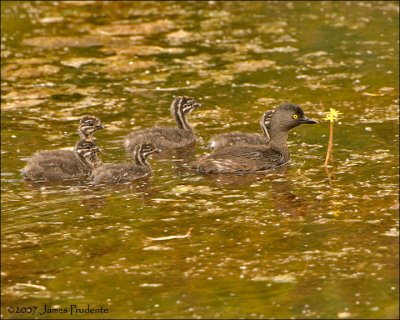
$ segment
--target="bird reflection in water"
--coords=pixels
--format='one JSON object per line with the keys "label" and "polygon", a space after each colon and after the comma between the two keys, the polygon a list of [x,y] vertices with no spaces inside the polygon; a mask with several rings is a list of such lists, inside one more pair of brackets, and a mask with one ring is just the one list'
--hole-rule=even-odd
{"label": "bird reflection in water", "polygon": [[215,182],[216,184],[225,188],[230,188],[245,187],[261,181],[270,181],[271,185],[272,200],[274,201],[275,206],[278,211],[293,217],[306,216],[308,212],[308,205],[294,193],[292,184],[288,177],[288,172],[290,168],[289,163],[272,171],[261,173],[241,174],[243,175],[235,174],[228,174],[208,175],[202,176],[206,179]]}
{"label": "bird reflection in water", "polygon": [[152,198],[156,197],[159,192],[158,188],[154,188],[151,184],[151,177],[146,177],[136,181],[123,184],[105,185],[92,185],[88,182],[76,180],[47,181],[37,182],[25,181],[25,188],[30,191],[32,196],[47,194],[65,194],[65,199],[59,202],[72,201],[77,201],[80,205],[84,207],[89,211],[96,211],[107,205],[107,199],[112,193],[129,194],[132,198],[141,199],[144,205],[152,205]]}
{"label": "bird reflection in water", "polygon": [[192,174],[194,172],[191,168],[191,163],[195,160],[196,150],[194,146],[188,148],[182,149],[166,150],[161,150],[160,154],[154,156],[155,161],[159,163],[169,163],[175,174],[180,175]]}
{"label": "bird reflection in water", "polygon": [[[88,196],[87,198],[82,200],[80,203],[89,209],[94,208],[100,208],[104,206],[107,202],[107,198],[113,193],[118,193],[125,196],[124,200],[129,200],[125,197],[127,197],[138,200],[142,200],[142,205],[152,205],[152,199],[158,196],[159,192],[158,188],[154,188],[151,183],[151,177],[145,177],[134,181],[121,184],[110,184],[90,185],[86,191]],[[93,197],[94,192],[98,193],[97,197]]]}

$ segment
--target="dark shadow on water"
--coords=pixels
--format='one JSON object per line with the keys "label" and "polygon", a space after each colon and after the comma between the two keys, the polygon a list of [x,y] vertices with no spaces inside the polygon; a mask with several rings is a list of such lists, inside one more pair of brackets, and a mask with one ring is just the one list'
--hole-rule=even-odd
{"label": "dark shadow on water", "polygon": [[165,163],[170,163],[173,168],[173,172],[178,175],[183,175],[192,174],[193,170],[190,167],[191,163],[195,160],[196,151],[194,147],[184,148],[186,149],[163,150],[160,154],[154,155],[154,161]]}
{"label": "dark shadow on water", "polygon": [[87,189],[85,191],[89,195],[95,193],[99,195],[94,199],[89,197],[89,201],[82,201],[82,204],[89,209],[93,207],[98,208],[103,207],[107,202],[106,198],[112,194],[117,193],[125,195],[131,195],[133,198],[142,200],[142,204],[150,206],[153,205],[152,198],[157,197],[159,190],[153,187],[151,183],[151,177],[146,177],[132,182],[121,184],[103,184],[95,185],[89,184]]}
{"label": "dark shadow on water", "polygon": [[66,193],[66,196],[69,196],[72,189],[79,189],[79,194],[80,204],[90,211],[95,211],[107,205],[107,198],[113,194],[128,194],[137,199],[142,199],[144,205],[152,205],[151,199],[159,193],[158,189],[151,186],[151,177],[147,177],[135,181],[123,184],[105,184],[93,185],[90,181],[76,180],[48,181],[35,182],[29,181],[25,181],[25,185],[28,190],[39,193]]}
{"label": "dark shadow on water", "polygon": [[[239,187],[247,187],[257,182],[268,180],[274,181],[273,180],[285,178],[290,168],[290,164],[282,166],[270,171],[250,173],[236,174],[232,173],[214,174],[202,174],[201,176],[205,179],[216,184],[220,186],[236,188]],[[196,169],[191,169],[192,171]]]}
{"label": "dark shadow on water", "polygon": [[271,181],[272,191],[272,196],[277,210],[294,217],[299,216],[306,216],[308,213],[308,205],[291,190],[293,190],[290,181],[286,180],[284,181],[273,180]]}
{"label": "dark shadow on water", "polygon": [[[166,148],[159,148],[160,152],[152,156],[152,159],[154,159],[154,161],[167,160],[182,160],[189,161],[193,158],[194,158],[196,152],[195,145],[194,143],[193,145],[187,146],[183,148],[170,149]],[[125,152],[127,156],[128,160],[132,158],[132,156],[129,152]]]}
{"label": "dark shadow on water", "polygon": [[[107,184],[94,185],[87,181],[77,180],[42,182],[34,182],[26,181],[26,188],[40,192],[67,192],[74,188],[79,188],[79,193],[80,203],[90,211],[97,210],[103,207],[107,204],[107,197],[113,194],[121,194],[125,195],[130,194],[137,199],[142,199],[144,205],[153,205],[152,199],[157,197],[160,193],[159,188],[152,186],[150,176],[133,182],[122,184]],[[290,178],[290,163],[272,171],[247,174],[227,174],[201,175],[208,184],[213,184],[228,189],[247,188],[254,184],[269,182],[272,199],[277,210],[293,217],[307,215],[308,209],[308,205],[293,192],[293,188]],[[194,174],[191,164],[194,157],[194,153],[185,152],[177,153],[173,153],[175,156],[179,154],[186,156],[180,158],[168,157],[170,158],[161,157],[158,161],[172,162],[175,169],[175,173],[178,175]]]}
{"label": "dark shadow on water", "polygon": [[196,152],[194,145],[186,148],[174,149],[166,149],[162,150],[159,154],[154,156],[155,159],[176,159],[189,160],[194,157],[194,156]]}
{"label": "dark shadow on water", "polygon": [[67,188],[80,187],[85,187],[88,183],[84,180],[73,179],[69,180],[47,181],[37,181],[23,180],[27,189],[30,190],[39,190],[50,189],[62,191],[63,190],[67,190]]}
{"label": "dark shadow on water", "polygon": [[231,189],[244,188],[251,186],[252,184],[264,181],[269,181],[271,188],[272,200],[274,201],[276,209],[281,212],[294,217],[299,216],[306,216],[308,212],[308,205],[293,192],[293,187],[290,178],[290,164],[287,164],[272,171],[247,174],[227,174],[203,175],[204,179],[212,183],[222,187]]}

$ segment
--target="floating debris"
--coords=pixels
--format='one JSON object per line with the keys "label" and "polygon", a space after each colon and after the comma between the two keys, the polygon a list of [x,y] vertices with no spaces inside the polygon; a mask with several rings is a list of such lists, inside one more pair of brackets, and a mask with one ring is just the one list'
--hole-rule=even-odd
{"label": "floating debris", "polygon": [[60,49],[68,47],[84,48],[106,46],[118,46],[125,47],[137,43],[137,41],[142,39],[142,37],[135,37],[123,38],[113,37],[101,35],[84,35],[80,36],[44,36],[36,37],[25,39],[22,42],[23,45],[31,46],[46,49]]}
{"label": "floating debris", "polygon": [[236,73],[248,72],[252,72],[257,71],[261,69],[265,69],[275,65],[277,61],[268,60],[265,59],[261,60],[250,60],[242,61],[234,63],[227,65],[227,69],[231,70]]}
{"label": "floating debris", "polygon": [[181,239],[190,237],[191,233],[191,231],[193,228],[191,227],[185,235],[174,235],[170,236],[162,237],[155,238],[147,237],[148,240],[157,241],[162,241],[176,239]]}
{"label": "floating debris", "polygon": [[146,287],[152,287],[150,288],[160,287],[163,285],[159,283],[144,283],[139,285],[139,286],[143,288]]}
{"label": "floating debris", "polygon": [[271,276],[267,276],[257,275],[255,276],[250,280],[255,281],[270,281],[276,283],[294,283],[296,282],[296,278],[292,275],[288,274],[282,274],[284,275]]}
{"label": "floating debris", "polygon": [[175,24],[169,20],[157,20],[159,21],[134,24],[120,24],[112,25],[100,26],[91,31],[95,34],[118,36],[139,35],[151,35],[166,32],[174,28]]}
{"label": "floating debris", "polygon": [[173,250],[169,247],[167,247],[158,245],[154,245],[152,246],[148,246],[143,248],[143,250],[148,251],[166,251]]}
{"label": "floating debris", "polygon": [[48,24],[62,22],[66,19],[65,18],[61,16],[48,16],[50,17],[45,17],[39,20],[40,23],[44,24]]}
{"label": "floating debris", "polygon": [[29,287],[30,288],[41,290],[43,291],[47,289],[46,288],[45,286],[38,285],[27,283],[16,283],[14,287],[17,288]]}
{"label": "floating debris", "polygon": [[48,49],[54,49],[68,47],[89,47],[100,46],[104,44],[104,40],[103,42],[101,38],[95,36],[86,35],[78,37],[72,36],[61,36],[37,37],[26,39],[24,39],[22,43],[25,45],[43,48]]}
{"label": "floating debris", "polygon": [[60,63],[63,65],[76,68],[80,68],[83,65],[93,63],[103,63],[99,60],[101,59],[89,58],[69,58],[71,59],[63,60]]}
{"label": "floating debris", "polygon": [[134,45],[136,46],[131,46],[123,48],[112,48],[106,47],[99,50],[106,53],[114,53],[118,55],[133,56],[143,56],[163,54],[180,54],[186,51],[182,48],[167,48],[156,46]]}
{"label": "floating debris", "polygon": [[387,231],[382,235],[394,237],[399,237],[399,230],[398,230],[395,228],[391,228],[391,229]]}
{"label": "floating debris", "polygon": [[194,193],[201,194],[208,194],[212,193],[212,188],[211,188],[207,186],[199,186],[183,185],[179,185],[175,187],[171,190],[171,192],[172,194],[179,195],[187,193],[196,194]]}
{"label": "floating debris", "polygon": [[200,35],[196,33],[186,31],[181,29],[182,30],[177,31],[167,34],[166,39],[171,45],[180,45],[184,43],[190,42],[197,41],[201,39],[201,35]]}
{"label": "floating debris", "polygon": [[1,76],[3,79],[12,80],[23,78],[38,78],[55,74],[59,72],[60,68],[57,66],[47,64],[33,67],[22,67],[12,64],[8,65],[2,69]]}
{"label": "floating debris", "polygon": [[384,96],[384,94],[382,93],[374,93],[365,92],[361,93],[361,95],[366,96],[378,97],[379,96]]}
{"label": "floating debris", "polygon": [[337,314],[338,318],[342,319],[346,319],[351,317],[352,315],[351,313],[347,312],[340,312]]}
{"label": "floating debris", "polygon": [[300,50],[294,47],[288,46],[284,46],[286,47],[277,47],[269,49],[265,49],[265,52],[271,52],[288,53],[297,52]]}

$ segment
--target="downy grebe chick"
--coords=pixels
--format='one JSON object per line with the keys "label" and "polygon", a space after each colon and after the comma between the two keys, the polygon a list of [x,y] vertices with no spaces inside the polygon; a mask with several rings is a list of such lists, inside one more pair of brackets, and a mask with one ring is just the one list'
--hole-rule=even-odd
{"label": "downy grebe chick", "polygon": [[114,184],[119,183],[130,182],[147,176],[152,173],[152,169],[146,159],[155,153],[161,152],[152,144],[140,144],[136,146],[132,154],[134,163],[112,164],[104,164],[94,170],[91,177],[94,184],[98,184],[102,183],[107,184]]}
{"label": "downy grebe chick", "polygon": [[89,139],[82,139],[76,143],[74,150],[51,150],[38,152],[31,157],[26,165],[22,170],[22,174],[26,180],[42,181],[53,180],[79,179],[88,176],[95,167],[101,164],[101,162],[97,155],[100,150],[96,145],[94,141]]}
{"label": "downy grebe chick", "polygon": [[270,140],[268,146],[262,145],[240,145],[228,146],[217,150],[212,154],[202,158],[196,162],[196,168],[199,173],[242,173],[269,170],[274,169],[288,162],[290,158],[287,142],[288,134],[289,130],[301,124],[315,124],[317,122],[304,116],[304,112],[299,106],[288,103],[284,103],[276,109],[271,119],[270,126]]}
{"label": "downy grebe chick", "polygon": [[185,96],[178,96],[173,101],[170,107],[170,111],[176,122],[177,127],[155,127],[133,132],[127,135],[124,140],[124,147],[128,153],[132,153],[132,152],[138,144],[145,143],[150,143],[154,144],[156,148],[165,149],[174,149],[187,147],[195,144],[196,138],[193,130],[186,119],[186,115],[196,109],[201,107],[201,104],[196,102],[193,98]]}
{"label": "downy grebe chick", "polygon": [[272,116],[274,112],[270,110],[264,113],[261,118],[260,123],[261,130],[263,135],[239,132],[224,133],[213,136],[210,140],[209,145],[209,149],[215,150],[227,146],[240,144],[263,145],[267,145],[270,139],[269,131],[269,127]]}
{"label": "downy grebe chick", "polygon": [[95,116],[91,115],[86,115],[82,117],[81,118],[79,124],[78,132],[81,138],[84,139],[89,139],[93,140],[93,135],[95,131],[105,128],[105,126],[101,123],[100,119]]}
{"label": "downy grebe chick", "polygon": [[105,127],[96,116],[87,115],[80,118],[78,130],[81,140],[75,144],[74,150],[53,150],[39,151],[29,158],[27,164],[21,172],[25,179],[30,180],[52,180],[73,179],[90,173],[93,168],[101,163],[96,153],[100,150],[93,139],[93,133],[98,130]]}

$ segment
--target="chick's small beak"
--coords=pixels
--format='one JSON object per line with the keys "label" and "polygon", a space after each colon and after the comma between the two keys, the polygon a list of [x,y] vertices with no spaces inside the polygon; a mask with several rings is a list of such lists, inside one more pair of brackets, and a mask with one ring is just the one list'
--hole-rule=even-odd
{"label": "chick's small beak", "polygon": [[97,130],[106,128],[106,126],[102,124],[98,124],[100,125],[96,125],[95,129]]}
{"label": "chick's small beak", "polygon": [[303,117],[299,119],[299,122],[302,124],[314,124],[318,123],[317,121],[310,119],[306,117]]}

